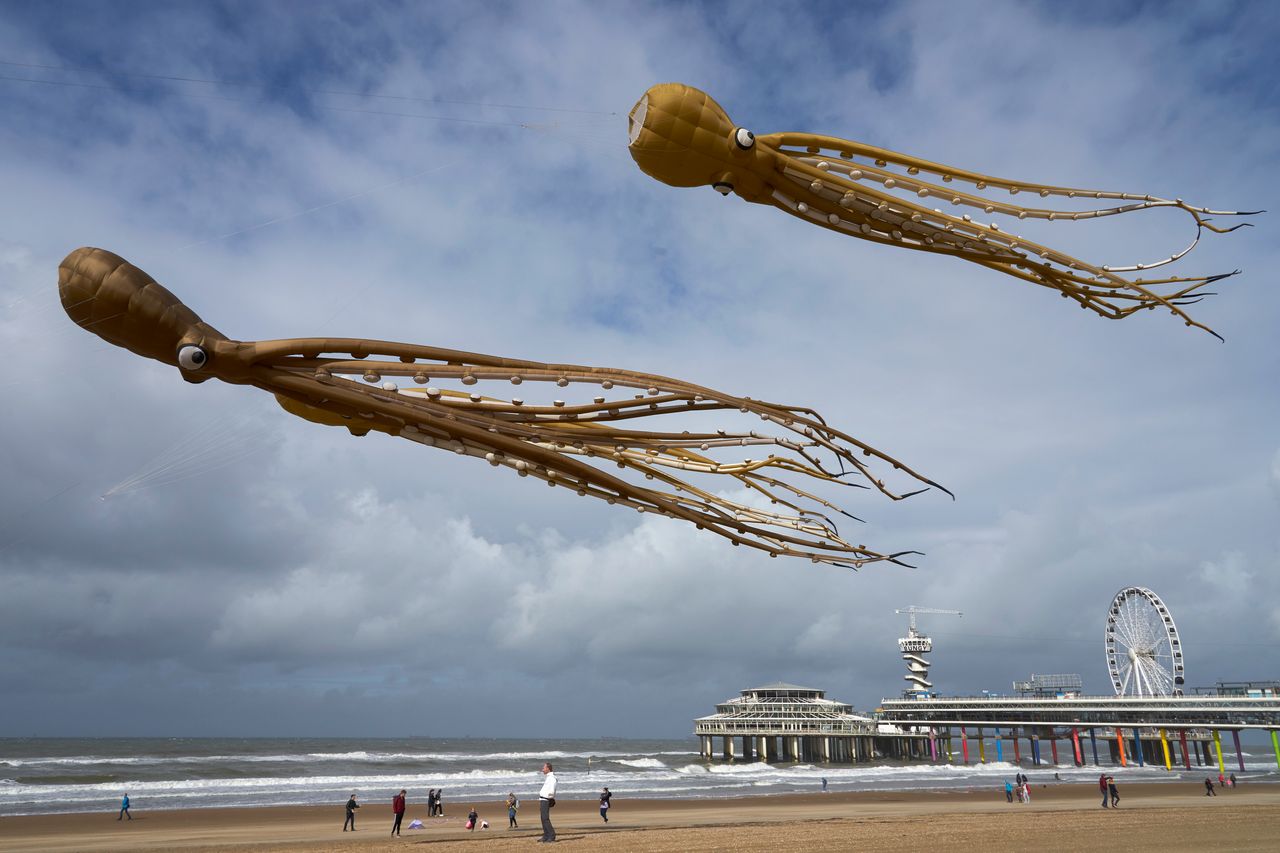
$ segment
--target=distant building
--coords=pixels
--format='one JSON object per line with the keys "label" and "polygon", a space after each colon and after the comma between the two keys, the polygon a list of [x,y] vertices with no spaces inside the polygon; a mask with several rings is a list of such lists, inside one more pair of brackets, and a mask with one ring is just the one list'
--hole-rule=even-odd
{"label": "distant building", "polygon": [[1020,696],[1040,698],[1072,698],[1079,697],[1082,692],[1082,677],[1078,674],[1060,674],[1040,675],[1032,674],[1028,681],[1013,681],[1013,688]]}
{"label": "distant building", "polygon": [[715,756],[715,738],[721,738],[721,754],[725,760],[851,762],[870,759],[874,756],[876,725],[871,718],[855,714],[851,705],[825,698],[825,691],[780,682],[742,691],[740,696],[716,705],[716,713],[696,720],[694,733],[701,738],[701,754],[708,760]]}

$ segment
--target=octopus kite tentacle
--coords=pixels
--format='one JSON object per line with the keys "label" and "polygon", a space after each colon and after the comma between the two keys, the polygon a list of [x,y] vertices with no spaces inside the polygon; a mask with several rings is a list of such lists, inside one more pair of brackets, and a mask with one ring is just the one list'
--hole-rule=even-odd
{"label": "octopus kite tentacle", "polygon": [[[1204,295],[1203,286],[1238,273],[1185,277],[1127,278],[1120,275],[1162,267],[1179,261],[1197,245],[1203,230],[1224,234],[1249,223],[1224,228],[1212,224],[1210,217],[1254,215],[1263,211],[1218,211],[1149,195],[1050,185],[988,176],[845,139],[804,133],[781,133],[759,136],[733,124],[723,109],[705,93],[679,83],[653,86],[630,111],[630,152],[643,172],[665,183],[681,187],[710,185],[725,196],[732,192],[749,201],[770,205],[825,228],[887,245],[956,256],[1055,291],[1102,316],[1118,320],[1137,311],[1163,306],[1187,324],[1218,335],[1182,310]],[[1096,265],[1004,230],[998,223],[980,224],[969,213],[950,214],[911,200],[911,194],[920,199],[939,198],[958,208],[975,208],[986,214],[1052,221],[1094,219],[1162,207],[1181,209],[1194,220],[1196,238],[1181,251],[1155,261],[1122,265]],[[1112,200],[1129,203],[1083,210],[1024,207],[979,193],[996,190],[1070,199]],[[971,185],[973,192],[944,186],[956,182]],[[935,176],[940,182],[927,181],[922,174]]]}
{"label": "octopus kite tentacle", "polygon": [[[519,360],[427,346],[364,339],[312,338],[251,342],[232,341],[209,325],[143,271],[108,251],[83,247],[71,253],[59,267],[60,296],[67,313],[78,324],[116,345],[179,368],[185,380],[200,383],[210,378],[267,389],[292,414],[317,423],[345,427],[356,436],[376,431],[473,457],[609,503],[679,519],[774,556],[796,556],[855,569],[880,560],[899,564],[914,551],[881,553],[844,539],[831,515],[844,512],[831,503],[781,478],[789,474],[831,484],[873,489],[896,501],[939,485],[892,458],[830,426],[813,410],[729,395],[680,380],[625,370]],[[433,385],[451,381],[466,386],[497,382],[597,386],[606,393],[582,402],[555,400],[546,405]],[[621,422],[644,418],[663,424],[681,416],[693,421],[736,410],[771,424],[773,432],[697,428],[678,431],[622,428]],[[684,479],[697,474],[717,474],[769,501],[759,506],[736,501]],[[912,491],[896,491],[871,466],[892,468],[920,486]],[[760,455],[737,462],[716,457],[727,448],[758,447]],[[613,465],[654,482],[654,487],[639,485],[608,472]]]}

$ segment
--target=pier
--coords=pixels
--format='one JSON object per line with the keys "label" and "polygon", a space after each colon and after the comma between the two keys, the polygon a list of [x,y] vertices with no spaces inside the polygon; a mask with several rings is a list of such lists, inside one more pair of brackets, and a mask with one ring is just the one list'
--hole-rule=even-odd
{"label": "pier", "polygon": [[1059,763],[1058,743],[1065,742],[1071,761],[1077,765],[1099,764],[1099,742],[1113,764],[1163,765],[1168,771],[1177,763],[1190,770],[1193,760],[1200,766],[1216,764],[1219,772],[1227,772],[1222,743],[1224,733],[1230,735],[1240,772],[1245,770],[1239,732],[1247,730],[1267,731],[1280,768],[1280,696],[1202,695],[1189,696],[1012,698],[1006,697],[924,697],[882,701],[875,718],[934,743],[942,739],[948,756],[954,739],[961,743],[964,762],[969,762],[969,738],[976,739],[980,761],[986,762],[986,742],[994,741],[997,760],[1002,760],[1005,744],[1011,745],[1015,762],[1021,759],[1021,741],[1026,741],[1032,763],[1042,764],[1044,744],[1048,743],[1053,764]]}
{"label": "pier", "polygon": [[1024,745],[1029,763],[1157,766],[1212,767],[1225,774],[1229,752],[1242,773],[1245,769],[1239,733],[1246,730],[1267,731],[1280,768],[1280,695],[1205,695],[1153,697],[919,697],[883,700],[873,716],[857,715],[850,705],[826,698],[824,690],[777,683],[747,690],[716,706],[716,713],[694,721],[704,760],[850,764],[882,758],[944,762],[1022,761]]}

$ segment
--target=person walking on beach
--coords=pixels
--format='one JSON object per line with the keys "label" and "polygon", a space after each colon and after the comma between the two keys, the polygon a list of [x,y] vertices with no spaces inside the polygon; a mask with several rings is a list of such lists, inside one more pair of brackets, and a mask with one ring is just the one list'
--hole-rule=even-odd
{"label": "person walking on beach", "polygon": [[1236,777],[1234,773],[1229,776],[1230,787],[1234,789],[1237,785],[1237,781]]}
{"label": "person walking on beach", "polygon": [[439,817],[445,817],[443,810],[442,797],[443,789],[439,787],[436,791],[436,815]]}
{"label": "person walking on beach", "polygon": [[821,787],[823,793],[827,793],[828,789],[828,779],[825,777],[821,777]]}
{"label": "person walking on beach", "polygon": [[429,789],[428,796],[429,817],[433,817],[436,816],[437,806],[437,789]]}
{"label": "person walking on beach", "polygon": [[550,817],[550,809],[554,807],[557,787],[557,781],[551,762],[545,762],[541,770],[545,777],[544,782],[539,794],[540,806],[540,815],[543,835],[539,842],[551,843],[556,841],[556,833]]}
{"label": "person walking on beach", "polygon": [[344,822],[343,831],[346,832],[349,824],[351,831],[356,831],[355,820],[355,810],[360,807],[357,801],[357,795],[353,792],[346,804],[345,809],[346,818]]}
{"label": "person walking on beach", "polygon": [[509,829],[518,829],[517,814],[519,806],[519,801],[514,792],[510,792],[506,801],[506,806],[508,811],[509,823]]}
{"label": "person walking on beach", "polygon": [[1110,804],[1112,808],[1118,808],[1120,798],[1118,793],[1118,789],[1113,776],[1107,776],[1108,790],[1110,797]]}
{"label": "person walking on beach", "polygon": [[1216,793],[1214,789],[1214,785],[1211,777],[1206,777],[1204,782],[1206,790],[1206,796],[1216,796]]}
{"label": "person walking on beach", "polygon": [[470,807],[465,828],[473,832],[479,821],[478,814],[474,807]]}
{"label": "person walking on beach", "polygon": [[599,807],[600,815],[605,823],[609,822],[608,811],[610,807],[611,793],[607,787],[604,787],[599,799]]}
{"label": "person walking on beach", "polygon": [[393,799],[392,806],[393,804],[394,821],[391,832],[392,835],[399,836],[402,822],[406,807],[406,790],[402,789]]}
{"label": "person walking on beach", "polygon": [[128,794],[126,793],[122,797],[120,812],[117,820],[121,820],[127,816],[129,820],[133,820],[129,811],[130,807],[130,802]]}
{"label": "person walking on beach", "polygon": [[1107,782],[1107,778],[1106,774],[1101,774],[1099,778],[1099,785],[1102,798],[1101,806],[1104,808],[1108,807],[1109,792]]}
{"label": "person walking on beach", "polygon": [[1218,787],[1224,789],[1226,788],[1226,780],[1224,775],[1221,771],[1218,775]]}
{"label": "person walking on beach", "polygon": [[1006,799],[1008,803],[1013,803],[1013,787],[1011,783],[1006,779],[1004,783],[1005,791],[1006,795]]}

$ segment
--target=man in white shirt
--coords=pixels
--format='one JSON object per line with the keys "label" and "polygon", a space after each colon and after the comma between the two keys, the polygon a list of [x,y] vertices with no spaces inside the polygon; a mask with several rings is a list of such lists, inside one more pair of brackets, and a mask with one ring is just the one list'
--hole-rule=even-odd
{"label": "man in white shirt", "polygon": [[544,783],[539,793],[541,823],[543,831],[543,835],[539,842],[556,842],[556,834],[550,818],[550,808],[554,805],[557,786],[557,780],[550,762],[545,762],[541,771],[545,776]]}

